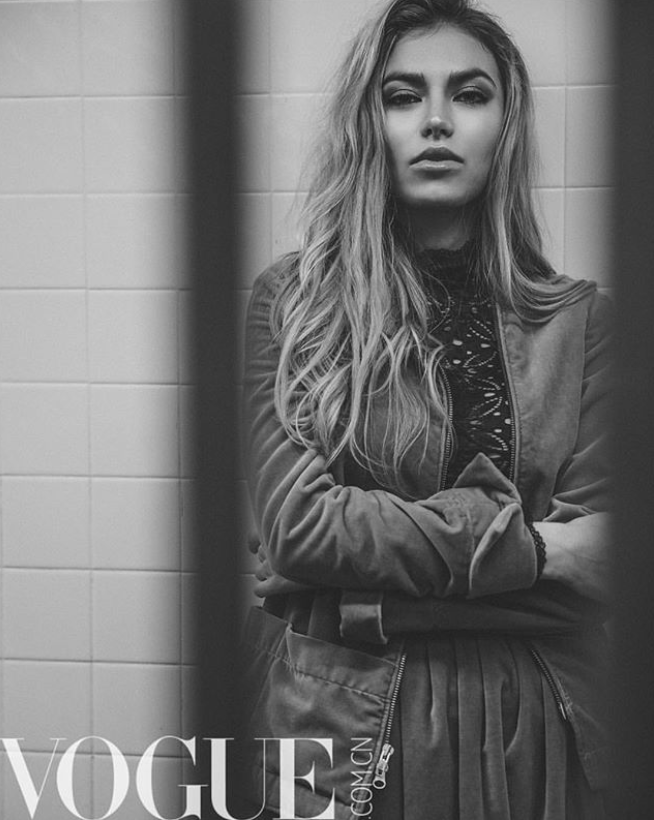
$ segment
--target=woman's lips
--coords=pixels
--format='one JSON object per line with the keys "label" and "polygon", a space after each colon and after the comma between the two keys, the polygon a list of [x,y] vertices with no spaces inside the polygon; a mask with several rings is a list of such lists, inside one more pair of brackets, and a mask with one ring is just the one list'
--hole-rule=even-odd
{"label": "woman's lips", "polygon": [[438,164],[444,167],[449,163],[463,163],[463,159],[449,149],[444,147],[431,147],[426,149],[413,159],[410,164],[413,165],[419,164],[432,165]]}

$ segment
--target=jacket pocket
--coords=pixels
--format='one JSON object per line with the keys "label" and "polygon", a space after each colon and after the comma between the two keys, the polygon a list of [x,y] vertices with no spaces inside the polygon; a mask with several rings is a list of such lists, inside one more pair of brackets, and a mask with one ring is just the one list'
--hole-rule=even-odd
{"label": "jacket pocket", "polygon": [[609,749],[605,724],[608,704],[606,687],[608,675],[606,634],[600,626],[574,634],[557,636],[541,636],[530,641],[531,648],[535,650],[547,672],[548,681],[558,695],[557,700],[562,706],[573,732],[579,757],[590,786],[595,790],[605,789],[608,784],[609,764]]}
{"label": "jacket pocket", "polygon": [[[390,697],[397,671],[397,664],[382,658],[295,632],[289,623],[259,608],[250,610],[244,641],[246,697],[249,735],[254,738],[292,738],[298,741],[294,744],[296,773],[295,790],[296,808],[299,816],[314,816],[325,810],[333,793],[336,800],[336,817],[350,818],[353,761],[351,757],[354,746],[359,745],[362,751],[356,755],[360,768],[372,768],[380,753],[383,728],[388,717]],[[273,740],[264,747],[258,743],[254,769],[258,781],[254,794],[261,794],[261,778],[264,776],[268,808],[278,810],[279,776],[278,744]],[[301,739],[322,739],[332,746],[332,761],[316,744]],[[316,765],[314,791],[300,776],[308,773]]]}

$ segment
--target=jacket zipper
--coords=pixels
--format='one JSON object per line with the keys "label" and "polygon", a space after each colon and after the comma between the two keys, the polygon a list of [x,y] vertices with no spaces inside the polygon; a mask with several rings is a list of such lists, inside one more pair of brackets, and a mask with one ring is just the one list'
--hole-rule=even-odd
{"label": "jacket zipper", "polygon": [[569,719],[565,703],[561,695],[552,673],[545,663],[537,650],[533,646],[529,645],[528,647],[533,659],[548,683],[554,697],[558,709],[563,719],[566,723]]}
{"label": "jacket zipper", "polygon": [[509,470],[509,480],[515,484],[516,458],[519,443],[518,430],[518,418],[516,410],[516,403],[513,384],[510,377],[507,361],[507,354],[505,340],[502,331],[501,311],[499,305],[495,304],[495,323],[496,337],[499,345],[500,361],[503,370],[510,408],[511,422],[511,440]]}
{"label": "jacket zipper", "polygon": [[406,663],[407,652],[403,650],[400,657],[397,674],[391,697],[389,708],[389,714],[383,737],[382,747],[379,758],[375,767],[372,784],[375,789],[384,789],[386,785],[386,776],[389,766],[389,760],[395,750],[390,741],[392,724],[402,679]]}
{"label": "jacket zipper", "polygon": [[439,485],[439,491],[443,490],[445,485],[449,463],[453,447],[452,408],[452,398],[451,387],[444,369],[441,369],[441,374],[446,400],[446,414],[447,424],[445,428],[445,439]]}
{"label": "jacket zipper", "polygon": [[[375,767],[372,784],[374,788],[381,789],[385,788],[390,759],[395,750],[390,741],[393,720],[401,683],[406,663],[406,651],[402,651],[399,661],[397,675],[391,697],[388,720],[385,728],[380,756]],[[440,483],[439,489],[442,490],[446,481],[448,465],[452,450],[452,399],[451,388],[445,371],[441,370],[442,381],[445,393],[447,425],[445,431],[445,438],[441,468]]]}

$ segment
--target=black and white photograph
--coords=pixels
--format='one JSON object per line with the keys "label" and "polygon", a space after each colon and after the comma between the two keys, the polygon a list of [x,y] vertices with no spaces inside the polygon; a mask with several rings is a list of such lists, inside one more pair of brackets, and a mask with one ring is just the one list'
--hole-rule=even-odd
{"label": "black and white photograph", "polygon": [[256,820],[650,820],[654,662],[651,641],[651,419],[652,187],[649,99],[654,73],[654,13],[604,0],[0,0],[0,819],[5,820],[181,820],[186,817]]}

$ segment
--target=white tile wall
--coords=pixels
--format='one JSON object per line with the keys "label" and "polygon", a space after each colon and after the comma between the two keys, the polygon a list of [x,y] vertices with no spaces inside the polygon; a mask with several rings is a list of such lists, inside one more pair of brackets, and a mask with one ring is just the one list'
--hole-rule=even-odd
{"label": "white tile wall", "polygon": [[86,269],[90,288],[176,288],[180,282],[184,264],[182,234],[185,212],[178,197],[173,194],[156,194],[136,195],[130,193],[90,195],[86,198]]}
{"label": "white tile wall", "polygon": [[86,294],[81,290],[54,291],[40,290],[4,291],[0,307],[0,379],[7,381],[84,381],[87,377],[86,336]]}
{"label": "white tile wall", "polygon": [[172,572],[137,572],[115,571],[95,574],[93,592],[93,636],[94,658],[101,661],[179,664],[181,643],[180,624],[181,599],[179,574]]}
{"label": "white tile wall", "polygon": [[270,29],[270,13],[271,5],[270,0],[243,0],[240,4],[241,16],[241,28],[236,47],[243,56],[237,73],[238,89],[240,93],[266,93],[270,91],[271,48]]}
{"label": "white tile wall", "polygon": [[570,187],[610,186],[612,182],[611,153],[611,145],[610,140],[613,122],[611,108],[612,87],[600,86],[571,87],[567,91],[566,132],[566,184]]}
{"label": "white tile wall", "polygon": [[182,576],[181,595],[182,605],[182,657],[184,662],[189,664],[192,663],[192,655],[195,645],[194,634],[198,602],[199,586],[199,580],[197,574],[193,573],[184,573]]}
{"label": "white tile wall", "polygon": [[178,309],[179,369],[179,381],[183,384],[191,384],[195,378],[192,372],[192,355],[194,339],[192,322],[194,308],[192,290],[183,290],[178,292]]}
{"label": "white tile wall", "polygon": [[[126,753],[139,754],[157,735],[179,732],[181,719],[181,498],[178,410],[178,302],[186,268],[183,221],[186,214],[182,156],[181,19],[179,5],[166,0],[16,2],[0,2],[0,578],[0,722],[1,736],[24,736],[28,765],[37,779],[45,772],[51,735],[74,739],[95,733],[114,739]],[[94,784],[90,748],[86,748],[75,766],[75,801],[83,816],[102,816],[109,778],[105,759],[97,758]],[[17,820],[30,817],[5,758],[0,755],[0,816]],[[54,820],[72,816],[57,797],[53,768],[36,815]],[[175,759],[159,762],[157,778],[178,782]],[[117,816],[140,818],[134,790]]]}
{"label": "white tile wall", "polygon": [[94,478],[91,485],[91,535],[93,567],[107,569],[180,570],[180,483],[174,479],[130,478]]}
{"label": "white tile wall", "polygon": [[535,193],[537,212],[540,219],[545,255],[555,269],[561,272],[564,268],[565,258],[565,249],[563,245],[563,240],[565,233],[565,194],[562,188],[539,188]]}
{"label": "white tile wall", "polygon": [[0,99],[0,143],[2,147],[0,154],[0,193],[29,193],[80,192],[83,184],[83,168],[82,113],[80,99],[52,98]]}
{"label": "white tile wall", "polygon": [[197,726],[196,714],[194,704],[198,702],[195,694],[198,690],[199,684],[197,666],[186,665],[182,667],[182,728],[184,737],[190,737],[195,734]]}
{"label": "white tile wall", "polygon": [[[190,438],[193,393],[187,362],[188,334],[183,221],[187,207],[184,150],[186,91],[181,5],[168,0],[5,0],[0,3],[0,555],[0,648],[5,659],[0,684],[0,730],[26,737],[30,772],[44,774],[50,733],[73,737],[91,733],[111,738],[126,754],[137,755],[156,737],[190,728],[190,630],[194,608],[190,523],[193,504]],[[551,260],[560,271],[610,284],[610,251],[606,240],[611,201],[611,178],[607,155],[614,62],[610,50],[610,0],[488,0],[487,5],[502,16],[525,52],[535,84],[542,167],[537,194]],[[359,18],[377,0],[242,0],[244,55],[237,72],[242,173],[237,206],[243,218],[240,314],[254,277],[281,253],[295,248],[295,192],[306,187],[300,176],[330,71]],[[74,788],[79,811],[89,817],[107,811],[108,759],[100,754],[93,765],[88,748],[77,763]],[[6,760],[0,755],[0,815],[16,820],[29,816]],[[56,797],[52,772],[39,811],[50,820],[71,817]],[[177,780],[179,749],[155,765],[173,793]],[[132,792],[117,817],[145,817]],[[253,559],[244,555],[244,599],[251,599]],[[162,797],[161,812],[170,817],[180,813]]]}
{"label": "white tile wall", "polygon": [[271,149],[271,183],[273,192],[282,191],[293,192],[306,189],[302,176],[306,158],[316,133],[316,123],[326,99],[326,95],[292,94],[278,94],[272,97],[272,123],[269,137]]}
{"label": "white tile wall", "polygon": [[[53,749],[52,738],[81,738],[91,734],[91,668],[88,663],[7,661],[4,668],[3,691],[6,719],[4,729],[7,737],[24,737],[25,748],[45,752]],[[45,677],[57,697],[30,698],[25,695],[38,690]]]}
{"label": "white tile wall", "polygon": [[8,474],[83,475],[88,474],[89,442],[88,438],[89,422],[87,389],[81,385],[46,385],[42,384],[16,385],[5,384],[0,390],[0,461],[3,471]]}
{"label": "white tile wall", "polygon": [[173,52],[175,93],[178,95],[184,95],[188,93],[188,83],[186,53],[186,43],[187,39],[186,22],[186,9],[182,3],[172,1],[173,11]]}
{"label": "white tile wall", "polygon": [[613,284],[611,248],[607,241],[611,228],[611,209],[613,201],[611,188],[574,189],[567,192],[565,242],[567,267],[574,269],[583,268],[587,277],[597,280],[602,287],[611,287]]}
{"label": "white tile wall", "polygon": [[357,28],[366,10],[366,3],[362,0],[330,0],[329,4],[316,0],[274,0],[271,4],[270,34],[271,50],[271,85],[273,93],[306,92],[324,91],[325,81],[338,64],[338,57],[343,48],[343,44]]}
{"label": "white tile wall", "polygon": [[180,504],[180,509],[181,523],[180,521],[182,556],[181,561],[183,570],[188,571],[197,570],[196,555],[195,551],[191,548],[194,541],[195,499],[194,485],[192,479],[185,479],[181,481]]}
{"label": "white tile wall", "polygon": [[562,187],[564,183],[565,155],[566,114],[565,105],[565,88],[559,87],[536,88],[534,95],[536,116],[535,120],[540,168],[537,184],[543,187]]}
{"label": "white tile wall", "polygon": [[181,727],[181,685],[180,670],[178,666],[151,664],[95,663],[93,674],[93,722],[95,734],[111,740],[126,754],[140,754],[156,739],[168,734],[179,735]]}
{"label": "white tile wall", "polygon": [[50,196],[41,194],[24,196],[0,195],[0,287],[25,288],[75,288],[85,286],[84,201],[81,195],[64,195]]}
{"label": "white tile wall", "polygon": [[615,57],[613,47],[614,22],[613,17],[615,5],[609,0],[566,0],[566,34],[567,82],[574,85],[591,85],[615,82]]}
{"label": "white tile wall", "polygon": [[89,660],[91,656],[90,614],[90,572],[58,569],[41,570],[5,569],[3,581],[3,599],[2,604],[4,653],[7,658],[39,660],[43,659],[80,661]]}
{"label": "white tile wall", "polygon": [[177,291],[92,291],[89,295],[88,309],[89,321],[89,362],[91,379],[96,382],[143,383],[176,383],[178,375],[177,350]]}
{"label": "white tile wall", "polygon": [[270,193],[255,194],[239,194],[238,201],[241,237],[240,242],[242,257],[242,267],[248,277],[247,284],[251,285],[255,275],[254,272],[263,270],[269,263],[272,240],[272,197]]}
{"label": "white tile wall", "polygon": [[141,96],[145,94],[172,94],[174,90],[173,5],[172,0],[161,0],[157,3],[128,0],[118,5],[114,2],[100,0],[92,3],[81,3],[83,87],[87,95],[120,94]]}
{"label": "white tile wall", "polygon": [[261,192],[270,190],[271,144],[271,130],[273,126],[271,119],[271,103],[268,95],[251,95],[240,98],[236,126],[239,133],[239,143],[236,147],[236,157],[241,170],[240,189],[244,191]]}
{"label": "white tile wall", "polygon": [[175,190],[175,146],[174,101],[169,97],[105,97],[101,98],[86,98],[84,106],[85,149],[84,160],[85,179],[88,190],[95,192],[143,192]]}
{"label": "white tile wall", "polygon": [[31,2],[31,3],[0,4],[0,95],[4,97],[19,97],[79,94],[81,85],[81,69],[79,57],[79,13],[75,3]]}
{"label": "white tile wall", "polygon": [[176,192],[188,191],[188,157],[183,148],[188,143],[190,122],[189,105],[188,96],[175,96],[174,101],[174,114],[173,133],[174,145],[173,172]]}
{"label": "white tile wall", "polygon": [[[276,258],[284,253],[291,252],[297,249],[297,217],[300,211],[305,197],[301,194],[287,193],[272,193],[272,258]],[[246,276],[254,279],[259,272],[246,271]]]}
{"label": "white tile wall", "polygon": [[[502,19],[522,51],[528,66],[533,84],[537,86],[564,86],[566,82],[566,16],[568,0],[552,0],[547,3],[539,3],[534,0],[488,0],[482,4]],[[574,47],[579,47],[580,43],[576,42]]]}
{"label": "white tile wall", "polygon": [[89,478],[35,477],[4,477],[2,488],[2,535],[4,565],[8,567],[61,568],[89,568],[91,557],[89,539],[89,530],[91,511],[89,503]]}
{"label": "white tile wall", "polygon": [[95,475],[175,477],[178,473],[178,390],[172,386],[94,385],[91,390],[90,424],[91,432],[91,469]]}
{"label": "white tile wall", "polygon": [[185,386],[180,388],[179,392],[180,432],[180,458],[181,462],[180,466],[181,474],[184,478],[191,478],[195,475],[195,471],[192,444],[192,433],[195,416],[195,393],[192,387]]}

